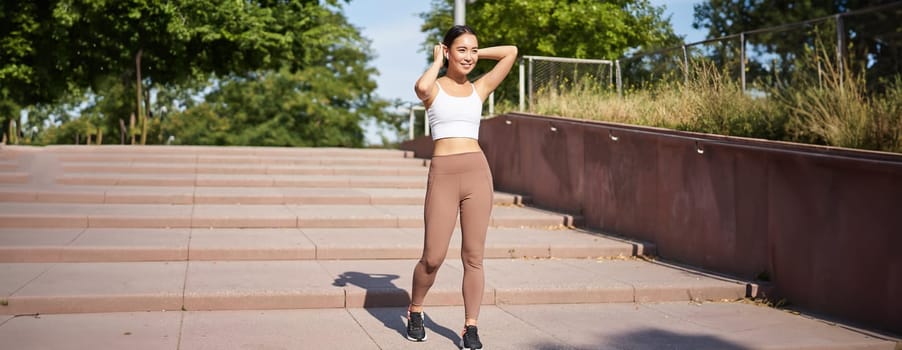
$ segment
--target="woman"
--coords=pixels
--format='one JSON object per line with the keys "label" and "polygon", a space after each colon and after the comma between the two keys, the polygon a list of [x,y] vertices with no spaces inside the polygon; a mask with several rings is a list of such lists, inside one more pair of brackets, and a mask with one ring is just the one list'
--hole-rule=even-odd
{"label": "woman", "polygon": [[[461,343],[463,349],[482,349],[477,330],[477,320],[484,290],[483,256],[487,229],[493,204],[493,190],[492,177],[485,157],[477,141],[483,102],[508,74],[516,59],[518,49],[514,46],[502,46],[479,49],[476,34],[471,27],[456,25],[447,32],[442,43],[433,47],[433,63],[416,82],[415,91],[426,107],[434,143],[433,155],[429,171],[424,210],[425,234],[423,253],[414,270],[411,300],[408,311],[408,340],[425,342],[423,303],[447,252],[459,210],[462,235],[461,257],[464,268],[462,292],[465,306],[465,320]],[[472,83],[467,78],[479,59],[498,60],[493,69]],[[447,65],[446,75],[438,79],[439,70]]]}

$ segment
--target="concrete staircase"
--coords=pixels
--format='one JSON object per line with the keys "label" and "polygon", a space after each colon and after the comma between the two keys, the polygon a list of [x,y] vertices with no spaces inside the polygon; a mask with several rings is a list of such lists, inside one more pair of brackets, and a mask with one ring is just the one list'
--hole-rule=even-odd
{"label": "concrete staircase", "polygon": [[[410,158],[410,153],[388,150],[235,148],[203,147],[56,146],[43,148],[3,147],[0,152],[0,336],[12,349],[117,348],[179,349],[276,348],[454,348],[463,317],[460,290],[459,233],[455,233],[446,263],[427,299],[431,338],[428,345],[409,343],[402,336],[412,270],[422,247],[422,205],[428,161]],[[654,246],[570,228],[578,218],[528,207],[529,198],[497,192],[484,263],[487,276],[481,332],[490,349],[625,348],[781,348],[894,349],[896,339],[849,329],[741,301],[756,286],[654,261]]]}

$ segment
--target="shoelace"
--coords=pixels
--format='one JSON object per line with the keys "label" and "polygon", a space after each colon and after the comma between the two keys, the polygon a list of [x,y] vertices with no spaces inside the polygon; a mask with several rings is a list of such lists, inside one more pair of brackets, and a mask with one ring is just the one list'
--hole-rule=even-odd
{"label": "shoelace", "polygon": [[411,328],[422,328],[423,326],[423,320],[422,313],[411,312],[409,318],[409,324]]}
{"label": "shoelace", "polygon": [[465,344],[472,346],[477,345],[481,346],[481,343],[479,339],[478,332],[478,328],[471,326],[467,326],[464,334]]}

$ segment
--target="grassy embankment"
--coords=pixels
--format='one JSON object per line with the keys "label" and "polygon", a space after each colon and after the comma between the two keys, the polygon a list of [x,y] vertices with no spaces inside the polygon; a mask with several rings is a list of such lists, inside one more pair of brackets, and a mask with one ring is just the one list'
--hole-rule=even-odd
{"label": "grassy embankment", "polygon": [[[690,78],[660,83],[644,88],[627,90],[621,99],[611,88],[583,82],[570,89],[550,89],[538,91],[531,112],[539,114],[649,126],[708,133],[902,153],[902,74],[887,78],[883,91],[869,91],[861,74],[847,70],[843,73],[827,59],[812,59],[821,65],[820,74],[795,74],[791,84],[774,84],[757,94],[743,92],[740,83],[707,64],[701,64],[691,67]],[[500,107],[511,111],[513,106]]]}

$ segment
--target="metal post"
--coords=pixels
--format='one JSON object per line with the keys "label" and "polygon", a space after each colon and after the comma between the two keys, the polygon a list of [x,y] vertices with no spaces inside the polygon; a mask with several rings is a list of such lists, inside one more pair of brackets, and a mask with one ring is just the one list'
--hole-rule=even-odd
{"label": "metal post", "polygon": [[608,87],[613,86],[614,82],[614,77],[613,64],[609,64],[608,66],[609,70],[609,82]]}
{"label": "metal post", "polygon": [[578,63],[574,63],[573,81],[573,84],[576,84],[578,80]]}
{"label": "metal post", "polygon": [[454,7],[454,25],[465,25],[465,14],[466,0],[455,0]]}
{"label": "metal post", "polygon": [[524,58],[519,59],[519,111],[524,113],[525,109],[525,73]]}
{"label": "metal post", "polygon": [[428,111],[426,110],[424,110],[424,132],[425,136],[430,136],[430,127],[428,117]]}
{"label": "metal post", "polygon": [[740,57],[741,63],[740,61],[741,71],[741,83],[742,91],[745,92],[746,90],[746,75],[745,70],[746,52],[745,32],[740,34]]}
{"label": "metal post", "polygon": [[836,17],[837,39],[837,47],[836,52],[837,66],[839,70],[840,76],[840,87],[843,88],[844,78],[844,52],[845,46],[844,42],[845,36],[844,24],[842,20],[842,15],[837,13]]}
{"label": "metal post", "polygon": [[527,81],[528,98],[529,108],[531,108],[534,102],[533,99],[533,90],[534,86],[533,81],[533,59],[530,57],[528,60],[528,83]]}
{"label": "metal post", "polygon": [[412,140],[415,138],[415,112],[413,107],[412,104],[409,110],[409,139]]}
{"label": "metal post", "polygon": [[623,97],[622,88],[622,83],[621,70],[619,62],[619,60],[615,60],[614,63],[615,63],[616,71],[617,90],[620,97]]}
{"label": "metal post", "polygon": [[[142,104],[141,73],[141,57],[144,49],[139,49],[135,57],[136,71],[136,109],[138,120],[144,124],[144,116],[142,112]],[[132,144],[135,144],[134,130],[129,130],[133,133],[132,138]],[[146,132],[142,132],[142,145],[144,144],[145,136]]]}
{"label": "metal post", "polygon": [[684,59],[684,81],[688,86],[689,78],[689,64],[688,59],[687,46],[683,44],[682,48]]}

